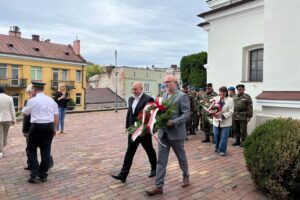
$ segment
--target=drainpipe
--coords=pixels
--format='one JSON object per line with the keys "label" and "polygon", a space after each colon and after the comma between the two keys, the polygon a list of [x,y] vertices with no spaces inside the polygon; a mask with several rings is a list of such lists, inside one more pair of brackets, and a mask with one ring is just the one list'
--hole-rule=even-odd
{"label": "drainpipe", "polygon": [[82,65],[82,87],[84,91],[84,105],[83,106],[85,111],[86,109],[86,89],[84,85],[85,80],[84,82],[85,78],[84,69],[84,65]]}

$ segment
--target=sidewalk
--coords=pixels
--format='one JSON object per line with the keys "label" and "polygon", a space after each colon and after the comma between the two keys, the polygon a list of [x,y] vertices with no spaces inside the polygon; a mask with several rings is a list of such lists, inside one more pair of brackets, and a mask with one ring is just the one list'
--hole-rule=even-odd
{"label": "sidewalk", "polygon": [[[150,188],[154,185],[154,178],[147,178],[151,168],[145,152],[140,146],[135,156],[131,171],[125,185],[111,178],[110,175],[119,173],[127,146],[127,136],[124,132],[126,109],[116,113],[112,111],[73,114],[66,116],[66,134],[56,136],[53,142],[52,149],[55,165],[49,172],[48,182],[39,184],[30,184],[26,182],[30,172],[23,170],[26,162],[25,147],[25,140],[21,132],[21,123],[10,129],[8,144],[4,152],[4,157],[0,159],[0,200],[13,199],[23,200],[31,199],[35,200],[42,199],[56,200],[63,199],[137,199],[199,199],[203,200],[210,199],[216,200],[223,199],[263,200],[268,199],[255,189],[255,187],[246,168],[242,148],[228,147],[228,156],[222,157],[215,153],[212,144],[202,143],[203,133],[190,137],[185,146],[189,163],[191,185],[185,188],[181,188],[182,175],[175,154],[171,150],[168,166],[164,194],[152,197],[145,196],[144,190]],[[157,145],[154,139],[155,150]]]}

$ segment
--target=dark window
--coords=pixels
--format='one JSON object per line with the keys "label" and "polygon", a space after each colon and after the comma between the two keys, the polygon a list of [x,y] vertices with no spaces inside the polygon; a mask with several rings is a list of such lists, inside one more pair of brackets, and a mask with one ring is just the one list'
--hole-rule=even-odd
{"label": "dark window", "polygon": [[5,64],[0,64],[0,79],[6,79],[7,77],[7,65]]}
{"label": "dark window", "polygon": [[16,111],[20,110],[19,109],[19,95],[15,94],[12,96],[15,110]]}
{"label": "dark window", "polygon": [[263,49],[255,49],[257,50],[250,51],[250,56],[249,77],[249,81],[258,82],[262,82],[263,80]]}
{"label": "dark window", "polygon": [[76,70],[76,80],[77,82],[81,82],[81,70]]}
{"label": "dark window", "polygon": [[76,93],[76,105],[80,105],[81,103],[81,93]]}

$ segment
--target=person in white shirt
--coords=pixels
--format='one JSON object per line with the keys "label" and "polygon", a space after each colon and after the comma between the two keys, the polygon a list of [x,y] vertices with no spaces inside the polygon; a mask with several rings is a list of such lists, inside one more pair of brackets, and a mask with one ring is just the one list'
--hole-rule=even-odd
{"label": "person in white shirt", "polygon": [[[33,183],[46,182],[48,174],[47,174],[49,167],[50,163],[51,145],[53,138],[56,133],[55,128],[58,122],[58,107],[55,101],[51,98],[47,96],[43,93],[45,83],[37,82],[32,81],[34,91],[36,96],[28,100],[26,106],[23,110],[24,115],[31,115],[31,120],[30,118],[31,126],[29,131],[27,148],[28,152],[27,154],[29,162],[30,168],[30,177],[28,180],[29,183]],[[41,158],[41,164],[38,163],[37,152],[37,148],[40,148]]]}
{"label": "person in white shirt", "polygon": [[16,120],[15,114],[14,105],[12,97],[9,96],[5,94],[5,91],[3,87],[1,85],[0,88],[0,158],[2,158],[3,154],[3,150],[7,143],[7,139],[9,128],[10,126],[15,124]]}

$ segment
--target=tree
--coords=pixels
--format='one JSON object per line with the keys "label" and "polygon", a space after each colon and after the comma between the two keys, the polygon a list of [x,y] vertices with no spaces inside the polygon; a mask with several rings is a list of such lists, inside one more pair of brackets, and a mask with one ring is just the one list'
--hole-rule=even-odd
{"label": "tree", "polygon": [[205,87],[206,83],[206,70],[204,66],[207,62],[207,53],[205,52],[200,52],[200,53],[183,56],[181,60],[180,65],[181,76],[182,82],[193,86],[196,87]]}
{"label": "tree", "polygon": [[88,65],[86,68],[86,77],[87,79],[93,76],[98,74],[102,74],[105,73],[105,68],[103,66],[92,64],[93,65]]}

